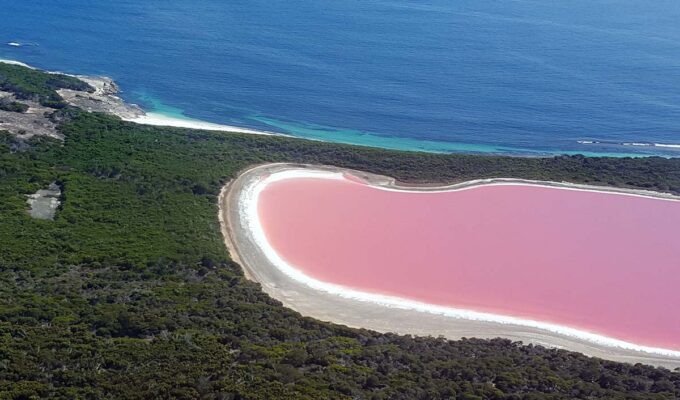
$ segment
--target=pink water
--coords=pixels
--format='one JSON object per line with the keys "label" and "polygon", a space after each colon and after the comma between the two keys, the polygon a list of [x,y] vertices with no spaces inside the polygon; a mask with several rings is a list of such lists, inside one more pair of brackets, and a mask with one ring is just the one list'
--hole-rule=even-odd
{"label": "pink water", "polygon": [[317,178],[293,178],[269,184],[260,195],[258,210],[267,238],[275,250],[291,265],[316,279],[374,293],[386,294],[430,303],[527,318],[583,329],[639,344],[680,350],[680,203],[647,198],[529,186],[489,186],[456,192],[434,193],[411,193],[383,191],[354,181]]}

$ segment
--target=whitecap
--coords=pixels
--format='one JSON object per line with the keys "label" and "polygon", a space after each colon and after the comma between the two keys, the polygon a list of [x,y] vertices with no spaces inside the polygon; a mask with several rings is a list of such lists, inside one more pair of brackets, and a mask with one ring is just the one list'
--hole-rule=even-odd
{"label": "whitecap", "polygon": [[636,146],[647,147],[653,145],[649,143],[635,142],[625,142],[621,144],[625,146]]}

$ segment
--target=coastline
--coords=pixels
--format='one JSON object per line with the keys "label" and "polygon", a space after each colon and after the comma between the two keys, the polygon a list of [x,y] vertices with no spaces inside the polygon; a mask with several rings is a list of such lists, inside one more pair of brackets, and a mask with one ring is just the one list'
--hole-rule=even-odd
{"label": "coastline", "polygon": [[[57,90],[64,100],[71,105],[90,112],[102,112],[112,114],[126,121],[144,125],[227,132],[265,135],[290,136],[285,134],[214,123],[190,118],[181,118],[151,111],[147,111],[135,104],[129,104],[118,96],[119,88],[112,79],[104,76],[96,76],[78,75],[54,71],[45,71],[54,74],[61,74],[77,78],[87,83],[95,89],[94,93],[90,93],[64,89]],[[20,66],[32,69],[38,69],[19,61],[6,59],[0,59],[0,63]]]}
{"label": "coastline", "polygon": [[[187,117],[167,114],[153,110],[145,110],[136,104],[128,103],[118,96],[119,88],[113,80],[105,76],[92,76],[72,74],[56,71],[44,71],[48,73],[62,74],[80,79],[95,87],[95,94],[64,89],[57,90],[68,104],[90,112],[103,112],[117,116],[125,121],[144,125],[225,132],[288,137],[304,140],[318,141],[382,149],[445,154],[459,153],[468,154],[516,156],[523,157],[551,157],[563,155],[582,155],[588,157],[612,157],[616,158],[633,157],[656,157],[673,158],[674,154],[653,154],[604,151],[576,150],[553,150],[515,149],[510,147],[467,143],[445,142],[386,136],[365,132],[346,130],[338,130],[336,135],[321,135],[317,132],[292,134],[216,123]],[[670,144],[651,144],[643,146],[635,142],[640,147],[657,148],[676,151],[680,145]],[[19,61],[0,58],[0,63],[23,66],[32,69],[39,69]],[[576,142],[586,147],[605,142],[580,140]],[[628,145],[633,143],[624,143],[620,145]]]}
{"label": "coastline", "polygon": [[29,65],[19,61],[7,59],[4,59],[0,58],[0,63],[4,63],[6,64],[22,66],[28,68],[33,69],[37,69]]}
{"label": "coastline", "polygon": [[471,336],[485,338],[502,337],[552,347],[563,348],[617,361],[639,362],[676,368],[680,365],[680,351],[638,345],[577,329],[548,323],[468,310],[437,306],[399,298],[366,293],[315,280],[283,262],[266,242],[253,206],[261,179],[286,171],[290,174],[325,174],[340,179],[349,174],[384,190],[436,191],[447,190],[465,190],[485,184],[538,184],[555,188],[606,192],[611,194],[650,197],[662,200],[680,201],[676,196],[637,190],[615,189],[551,182],[538,182],[505,179],[472,181],[450,186],[421,188],[399,185],[392,178],[338,168],[281,164],[271,164],[253,168],[245,172],[224,188],[220,196],[220,222],[230,254],[245,268],[247,277],[260,283],[265,291],[288,307],[311,317],[356,327],[410,334],[436,336],[443,335],[451,340]]}
{"label": "coastline", "polygon": [[204,130],[228,132],[253,134],[260,135],[264,135],[289,136],[284,134],[250,129],[234,126],[219,124],[188,118],[180,118],[169,116],[160,113],[141,111],[145,114],[130,118],[126,116],[117,115],[126,121],[144,125],[182,128]]}
{"label": "coastline", "polygon": [[[182,116],[170,115],[153,110],[145,110],[136,104],[128,103],[117,95],[119,91],[118,87],[112,79],[104,76],[92,76],[71,74],[57,71],[45,71],[49,73],[62,74],[81,79],[97,89],[94,95],[83,92],[79,92],[62,89],[58,91],[67,103],[90,112],[103,112],[117,116],[125,121],[144,125],[238,133],[290,137],[299,139],[351,145],[382,149],[445,154],[460,153],[465,154],[498,155],[525,157],[553,157],[563,155],[582,155],[588,157],[640,158],[651,157],[671,158],[680,156],[674,152],[680,150],[680,144],[624,142],[620,143],[592,140],[575,140],[584,150],[544,150],[513,148],[505,146],[456,142],[442,142],[410,138],[395,137],[365,132],[346,130],[337,130],[336,134],[327,135],[325,129],[323,136],[319,132],[305,133],[301,132],[287,133],[256,129],[217,123]],[[588,147],[604,144],[632,148],[660,149],[662,153],[642,153],[608,150],[590,151]],[[19,61],[0,58],[0,63],[22,66],[33,69],[39,69]],[[279,127],[273,122],[264,122],[272,126]]]}

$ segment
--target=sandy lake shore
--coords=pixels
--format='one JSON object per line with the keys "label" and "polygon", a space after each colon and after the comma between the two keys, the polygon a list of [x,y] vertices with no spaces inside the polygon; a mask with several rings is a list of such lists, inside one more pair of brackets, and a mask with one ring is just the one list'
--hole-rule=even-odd
{"label": "sandy lake shore", "polygon": [[219,217],[226,244],[233,258],[242,265],[248,278],[260,283],[264,291],[290,308],[310,317],[354,327],[366,328],[378,331],[427,336],[442,336],[452,339],[467,337],[490,338],[501,337],[549,347],[567,349],[602,358],[632,363],[642,363],[673,368],[680,368],[680,358],[674,353],[666,355],[606,345],[581,338],[518,324],[494,322],[476,319],[469,319],[402,307],[396,307],[355,298],[345,297],[317,289],[292,278],[281,270],[260,248],[249,227],[248,217],[244,212],[244,192],[266,176],[284,171],[303,170],[341,173],[360,179],[368,184],[388,190],[427,191],[460,190],[484,184],[537,184],[578,190],[601,191],[636,196],[652,197],[680,201],[677,197],[654,192],[613,188],[606,188],[551,182],[537,182],[507,179],[480,180],[454,185],[437,187],[433,186],[417,187],[403,185],[388,177],[331,167],[282,164],[269,164],[249,169],[223,188],[219,201]]}

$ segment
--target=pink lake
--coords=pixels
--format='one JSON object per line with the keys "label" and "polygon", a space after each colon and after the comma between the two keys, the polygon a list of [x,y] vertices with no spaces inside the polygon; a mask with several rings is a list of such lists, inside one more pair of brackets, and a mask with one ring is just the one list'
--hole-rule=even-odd
{"label": "pink lake", "polygon": [[305,177],[281,180],[268,184],[261,193],[257,207],[261,222],[269,243],[284,260],[310,277],[367,292],[390,295],[422,302],[537,320],[582,329],[638,344],[680,350],[680,202],[607,193],[570,190],[527,185],[505,185],[483,186],[460,191],[417,193],[381,190],[356,181]]}

